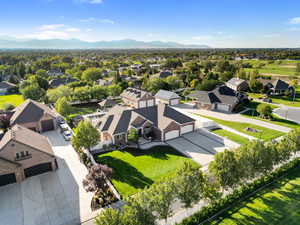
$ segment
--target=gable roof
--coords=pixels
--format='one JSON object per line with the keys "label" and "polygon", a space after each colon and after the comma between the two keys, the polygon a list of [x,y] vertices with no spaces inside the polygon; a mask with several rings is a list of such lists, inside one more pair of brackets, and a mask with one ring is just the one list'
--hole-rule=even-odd
{"label": "gable roof", "polygon": [[168,71],[163,71],[159,73],[158,77],[161,78],[166,78],[173,75],[172,72]]}
{"label": "gable roof", "polygon": [[21,123],[19,124],[39,121],[43,116],[46,113],[55,118],[56,114],[47,106],[45,104],[39,103],[33,100],[29,99],[26,100],[26,101],[19,106],[14,109],[13,112],[14,112],[11,118],[10,123],[12,124]]}
{"label": "gable roof", "polygon": [[232,78],[228,81],[227,82],[227,83],[237,87],[238,86],[243,83],[247,81],[244,80],[239,78],[234,78],[236,77]]}
{"label": "gable roof", "polygon": [[54,154],[51,146],[47,138],[40,134],[24,127],[20,125],[16,124],[11,129],[7,131],[0,142],[0,151],[2,150],[4,146],[10,142],[12,140],[17,142],[31,147],[41,152],[43,152],[49,155],[54,156]]}
{"label": "gable roof", "polygon": [[130,88],[132,87],[125,89],[121,94],[120,96],[123,97],[128,98],[133,100],[137,100],[146,96],[147,95],[151,95],[152,97],[151,93],[144,91],[134,88]]}
{"label": "gable roof", "polygon": [[212,91],[196,91],[188,95],[188,97],[193,98],[195,98],[200,102],[212,104],[213,103],[223,103],[232,105],[238,101],[238,99],[234,90],[224,85],[221,86],[216,88]]}
{"label": "gable roof", "polygon": [[181,97],[179,95],[175,93],[170,91],[164,90],[162,90],[162,89],[158,91],[155,95],[156,98],[167,100],[179,98]]}
{"label": "gable roof", "polygon": [[289,84],[280,79],[275,80],[272,84],[273,84],[273,88],[276,90],[285,90],[289,88]]}
{"label": "gable roof", "polygon": [[68,78],[58,78],[52,79],[49,83],[50,87],[53,87],[51,88],[57,87],[61,85],[65,85],[72,82],[78,81],[77,79],[70,77],[66,77]]}
{"label": "gable roof", "polygon": [[115,100],[108,98],[104,100],[97,104],[100,105],[101,107],[112,106],[116,105],[117,103]]}

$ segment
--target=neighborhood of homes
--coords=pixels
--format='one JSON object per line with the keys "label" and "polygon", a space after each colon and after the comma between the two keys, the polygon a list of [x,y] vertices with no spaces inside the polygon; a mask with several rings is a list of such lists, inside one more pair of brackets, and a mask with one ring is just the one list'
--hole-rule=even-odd
{"label": "neighborhood of homes", "polygon": [[[180,104],[181,97],[177,94],[173,92],[161,90],[154,94],[131,87],[124,90],[121,95],[122,103],[119,103],[109,98],[99,103],[99,106],[106,109],[104,114],[98,117],[96,123],[92,123],[99,131],[102,144],[107,144],[126,145],[129,130],[133,128],[137,130],[139,137],[150,141],[165,141],[179,137],[187,133],[195,131],[195,120],[187,115],[177,110],[173,106]],[[58,129],[61,121],[62,117],[52,109],[46,105],[32,100],[28,100],[10,112],[3,112],[0,116],[9,118],[9,130],[3,134],[0,143],[0,186],[16,182],[20,182],[28,177],[54,170],[58,168],[55,156],[49,141],[42,133],[44,132]],[[216,87],[213,91],[195,91],[188,95],[195,107],[210,110],[216,110],[224,112],[229,112],[233,111],[237,104],[246,99],[247,95],[243,91],[247,89],[248,85],[246,81],[237,78],[233,78],[224,85]],[[289,85],[281,80],[263,82],[265,87],[269,88],[273,94],[281,94],[290,89]],[[0,88],[3,93],[12,86],[0,82]]]}

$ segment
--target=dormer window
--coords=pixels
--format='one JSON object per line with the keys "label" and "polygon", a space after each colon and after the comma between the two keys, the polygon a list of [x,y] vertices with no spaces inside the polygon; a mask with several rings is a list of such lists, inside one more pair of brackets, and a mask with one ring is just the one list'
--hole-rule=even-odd
{"label": "dormer window", "polygon": [[32,155],[28,152],[30,151],[24,151],[16,153],[15,161],[16,159],[16,161],[28,159],[32,157]]}

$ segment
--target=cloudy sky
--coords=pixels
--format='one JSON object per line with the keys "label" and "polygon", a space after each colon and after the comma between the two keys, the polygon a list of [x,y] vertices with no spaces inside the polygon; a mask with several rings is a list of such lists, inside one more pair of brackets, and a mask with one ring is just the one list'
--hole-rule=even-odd
{"label": "cloudy sky", "polygon": [[50,39],[54,38],[65,39],[76,38],[88,41],[131,39],[146,41],[173,41],[186,44],[205,44],[215,47],[300,47],[300,0],[221,0],[214,1],[200,0],[1,0],[0,13],[0,38],[25,38]]}

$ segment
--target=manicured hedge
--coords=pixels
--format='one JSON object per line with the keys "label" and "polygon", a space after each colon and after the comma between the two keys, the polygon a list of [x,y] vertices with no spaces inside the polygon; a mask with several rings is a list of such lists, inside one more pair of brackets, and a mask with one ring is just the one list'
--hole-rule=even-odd
{"label": "manicured hedge", "polygon": [[193,215],[185,219],[177,225],[198,225],[204,222],[222,210],[232,206],[237,203],[241,200],[243,200],[247,198],[254,192],[266,185],[273,182],[276,179],[288,173],[296,167],[300,167],[300,158],[296,158],[296,159],[282,166],[274,171],[268,175],[262,177],[249,184],[244,185],[239,188],[235,190],[230,194],[214,202],[209,205],[204,207],[199,211]]}

